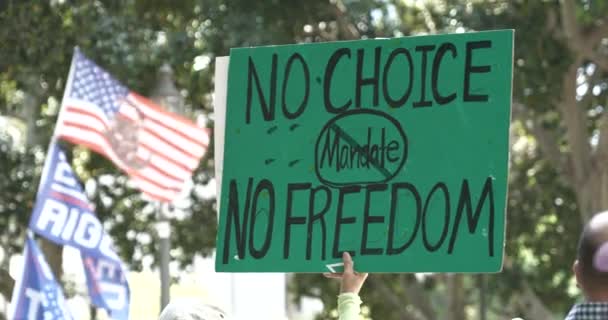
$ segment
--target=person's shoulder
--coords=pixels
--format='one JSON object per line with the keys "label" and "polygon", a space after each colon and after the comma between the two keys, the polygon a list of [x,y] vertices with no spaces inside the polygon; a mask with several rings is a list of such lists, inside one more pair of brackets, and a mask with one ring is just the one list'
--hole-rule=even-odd
{"label": "person's shoulder", "polygon": [[583,302],[574,305],[570,310],[566,316],[565,320],[574,320],[597,319],[608,319],[608,302]]}

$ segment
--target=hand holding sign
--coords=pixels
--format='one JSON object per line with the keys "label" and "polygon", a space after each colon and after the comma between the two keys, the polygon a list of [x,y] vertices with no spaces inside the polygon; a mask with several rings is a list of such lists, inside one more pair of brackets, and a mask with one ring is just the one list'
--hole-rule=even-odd
{"label": "hand holding sign", "polygon": [[341,279],[341,288],[340,293],[353,293],[358,294],[361,289],[363,284],[368,276],[368,273],[359,273],[354,270],[354,263],[348,251],[343,253],[344,273],[323,273],[328,278]]}

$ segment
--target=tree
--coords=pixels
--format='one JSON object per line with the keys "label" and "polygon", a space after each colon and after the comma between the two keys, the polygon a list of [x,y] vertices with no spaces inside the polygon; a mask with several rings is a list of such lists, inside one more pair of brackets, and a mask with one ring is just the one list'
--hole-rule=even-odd
{"label": "tree", "polygon": [[[7,144],[3,144],[0,156],[1,175],[0,210],[0,249],[4,254],[0,266],[0,292],[6,299],[10,298],[13,284],[7,272],[9,258],[21,251],[26,227],[31,213],[45,152],[55,123],[70,63],[73,48],[77,46],[90,57],[133,90],[146,94],[153,88],[157,68],[167,61],[173,66],[178,87],[183,88],[190,116],[205,115],[210,111],[210,89],[211,81],[209,68],[192,68],[201,52],[201,44],[196,42],[194,31],[188,27],[192,21],[180,17],[193,15],[189,9],[174,7],[176,19],[167,18],[172,14],[165,4],[159,3],[156,12],[165,10],[162,16],[143,14],[138,9],[145,1],[124,3],[119,1],[68,3],[28,1],[8,1],[0,5],[0,21],[4,27],[0,32],[0,42],[10,45],[0,47],[0,115],[22,119],[27,128],[27,142],[22,150],[10,150]],[[128,186],[125,176],[107,160],[87,150],[64,143],[74,169],[83,182],[96,208],[96,212],[119,247],[119,255],[135,270],[141,269],[144,256],[156,257],[153,227],[155,219],[151,205],[141,200],[140,192]],[[190,193],[181,203],[181,216],[174,219],[172,224],[175,250],[174,260],[184,267],[190,264],[195,254],[208,255],[215,246],[216,215],[214,210],[215,200],[201,193],[200,188],[211,182],[212,170],[212,146],[194,174]],[[61,249],[52,245],[45,245],[45,254],[57,275],[61,274]]]}
{"label": "tree", "polygon": [[[563,314],[572,301],[572,277],[569,271],[574,255],[574,247],[583,222],[594,212],[607,208],[605,168],[599,169],[599,164],[607,161],[605,150],[606,95],[606,39],[608,35],[605,18],[606,4],[568,1],[558,2],[541,2],[429,1],[414,8],[401,2],[390,2],[400,15],[392,33],[406,35],[424,32],[446,32],[508,28],[516,29],[513,121],[513,143],[508,211],[507,258],[503,273],[489,277],[490,292],[498,293],[489,297],[491,313],[497,316],[524,314],[526,318],[549,319],[555,314]],[[450,305],[450,315],[443,314],[437,317],[460,319],[466,317],[461,309],[476,303],[474,281],[448,277],[448,288],[437,284],[434,278],[413,282],[414,289],[406,290],[409,286],[401,280],[407,276],[380,276],[376,282],[372,274],[370,287],[385,294],[374,292],[364,296],[375,316],[380,308],[382,318],[434,319],[438,314],[426,310],[445,310],[443,306]],[[318,294],[325,291],[304,286],[300,288],[305,294],[321,296],[328,304],[334,298]],[[431,294],[425,299],[416,287],[421,285]],[[386,311],[378,306],[390,304],[395,312]],[[303,282],[311,281],[310,276],[300,276]],[[392,34],[383,27],[381,35]]]}
{"label": "tree", "polygon": [[[89,3],[63,2],[8,1],[0,4],[0,42],[12,44],[0,47],[0,114],[23,118],[30,128],[27,151],[0,153],[0,228],[10,236],[0,236],[0,245],[8,256],[20,252],[44,153],[54,122],[74,44],[133,89],[145,94],[152,88],[156,69],[166,60],[175,68],[178,87],[183,88],[192,112],[210,113],[213,66],[201,68],[216,56],[227,55],[232,47],[456,32],[508,28],[516,29],[515,42],[512,148],[507,216],[506,260],[503,273],[485,276],[487,283],[486,299],[491,318],[522,317],[543,320],[565,313],[575,296],[570,270],[581,225],[593,212],[608,208],[608,161],[607,96],[608,54],[608,4],[604,1],[478,1],[431,0],[414,2],[369,0],[357,1],[251,1],[245,0],[177,1],[109,0]],[[475,307],[480,301],[477,279],[470,276],[424,275],[371,275],[363,295],[369,314],[378,319],[447,319],[480,318]],[[76,172],[88,185],[100,216],[119,245],[121,254],[135,270],[141,266],[141,256],[155,253],[153,242],[148,242],[153,216],[136,191],[126,186],[125,178],[106,160],[81,148],[69,149]],[[194,254],[210,252],[215,236],[214,199],[199,199],[196,190],[213,176],[212,154],[208,155],[195,175],[190,207],[185,204],[186,218],[175,222],[180,263],[187,265]],[[329,306],[335,305],[336,285],[316,275],[297,275],[291,286],[296,295],[318,296]],[[6,259],[0,262],[0,290],[6,297],[6,269]],[[321,317],[331,318],[329,308]]]}

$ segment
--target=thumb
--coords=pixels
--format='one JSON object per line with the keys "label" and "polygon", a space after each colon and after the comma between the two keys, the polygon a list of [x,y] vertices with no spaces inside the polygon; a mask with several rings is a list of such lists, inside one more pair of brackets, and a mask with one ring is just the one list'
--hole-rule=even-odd
{"label": "thumb", "polygon": [[352,259],[349,253],[347,252],[343,252],[343,256],[344,269],[344,273],[354,273],[354,269],[353,266],[354,264]]}

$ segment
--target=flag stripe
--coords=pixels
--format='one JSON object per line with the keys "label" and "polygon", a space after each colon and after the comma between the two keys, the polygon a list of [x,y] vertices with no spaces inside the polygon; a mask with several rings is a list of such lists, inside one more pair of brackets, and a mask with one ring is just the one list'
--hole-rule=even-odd
{"label": "flag stripe", "polygon": [[[153,154],[152,158],[159,157],[165,159],[162,164],[169,165],[179,171],[179,176],[171,173],[167,170],[158,170],[174,178],[182,181],[190,176],[190,172],[193,170],[192,166],[197,166],[198,164],[196,160],[174,156],[175,157],[169,157],[170,152],[156,152],[153,150],[158,149],[152,146],[157,146],[161,143],[156,139],[150,139],[153,141],[141,141],[139,150],[143,147],[147,153]],[[65,126],[70,126],[79,128],[84,130],[88,129],[99,133],[106,132],[101,129],[105,127],[101,120],[93,114],[88,113],[84,117],[79,109],[77,112],[65,117],[63,122]],[[145,157],[140,159],[145,160]],[[184,161],[179,161],[181,159]]]}
{"label": "flag stripe", "polygon": [[164,188],[172,190],[178,192],[180,191],[183,185],[183,181],[169,177],[161,172],[150,166],[146,164],[146,166],[142,169],[137,170],[139,173],[131,173],[136,174],[145,177],[145,180],[154,182],[156,184]]}
{"label": "flag stripe", "polygon": [[51,185],[51,189],[60,193],[65,194],[78,199],[85,202],[88,201],[88,200],[85,195],[77,190],[72,190],[74,189],[67,188],[58,183],[54,183]]}
{"label": "flag stripe", "polygon": [[[168,202],[172,200],[179,190],[171,189],[165,187],[157,184],[153,181],[149,181],[137,173],[131,173],[132,170],[124,170],[124,165],[120,164],[112,157],[107,154],[105,150],[104,143],[100,142],[93,142],[98,139],[85,136],[92,134],[90,133],[97,134],[99,133],[90,132],[86,133],[81,130],[73,130],[79,128],[73,128],[65,127],[60,137],[75,144],[83,145],[115,162],[119,168],[127,172],[142,191],[153,199]],[[71,131],[75,131],[78,133],[73,135]],[[80,137],[86,137],[84,138],[78,138]]]}
{"label": "flag stripe", "polygon": [[142,131],[140,137],[140,143],[156,154],[160,154],[171,155],[175,161],[185,168],[189,171],[195,169],[198,164],[196,160],[188,155],[183,153],[182,151],[174,148],[156,135],[146,131]]}
{"label": "flag stripe", "polygon": [[51,193],[50,191],[50,196],[55,199],[71,204],[78,207],[92,211],[93,207],[87,202],[89,201],[83,201],[80,199],[72,195],[61,193],[57,191],[52,191]]}
{"label": "flag stripe", "polygon": [[191,169],[176,161],[172,158],[162,153],[153,153],[144,143],[140,143],[140,146],[137,151],[137,155],[140,160],[144,161],[148,161],[158,166],[162,166],[160,171],[164,172],[168,175],[170,175],[179,180],[182,181],[189,178],[191,174]]}
{"label": "flag stripe", "polygon": [[92,129],[101,133],[107,132],[107,125],[97,117],[91,114],[87,114],[76,112],[64,117],[63,124],[71,124],[84,127],[88,127]]}
{"label": "flag stripe", "polygon": [[[192,148],[197,151],[194,157],[200,157],[206,150],[209,143],[208,134],[209,132],[204,128],[200,128],[191,123],[179,124],[179,127],[174,127],[157,119],[158,118],[149,117],[150,112],[143,112],[145,120],[143,125],[149,129],[156,130],[158,129],[163,131],[163,135],[169,135],[172,139],[188,145],[188,148]],[[121,108],[120,113],[134,120],[138,117],[136,109],[141,109],[146,107],[142,104],[138,103],[131,99],[124,101],[128,108]],[[186,126],[190,126],[191,131],[180,131],[179,128]],[[156,110],[161,113],[167,113],[163,110]]]}
{"label": "flag stripe", "polygon": [[[68,111],[67,115],[77,117],[81,119],[89,119],[92,121],[99,122],[99,124],[104,130],[108,130],[109,126],[104,117],[93,111],[89,109],[85,109],[80,107],[76,105],[72,106],[66,106]],[[86,124],[87,122],[82,121]]]}
{"label": "flag stripe", "polygon": [[[171,167],[171,169],[167,168],[167,169],[163,171],[172,174],[179,174],[176,178],[183,180],[188,179],[192,170],[181,162],[175,160],[175,158],[170,158],[164,153],[154,153],[153,148],[149,144],[141,140],[139,149],[137,149],[138,153],[142,160],[149,158],[153,162],[160,158],[163,163],[165,163]],[[167,170],[173,171],[174,169],[180,172],[171,172]],[[144,152],[150,156],[148,157],[144,156]]]}
{"label": "flag stripe", "polygon": [[210,130],[198,126],[188,119],[165,110],[154,102],[131,91],[93,62],[77,51],[74,56],[58,122],[56,135],[74,143],[84,145],[108,158],[131,177],[142,191],[155,200],[169,201],[179,194],[206,152],[210,143]]}
{"label": "flag stripe", "polygon": [[171,201],[178,194],[180,190],[173,190],[167,189],[157,185],[154,183],[147,180],[143,179],[139,176],[133,176],[133,180],[142,191],[146,194],[155,199],[166,201]]}
{"label": "flag stripe", "polygon": [[[102,135],[97,131],[91,130],[87,127],[76,124],[71,124],[65,121],[66,125],[63,131],[64,133],[63,137],[72,139],[74,143],[82,144],[107,157],[114,162],[123,170],[129,174],[137,176],[142,180],[150,182],[159,186],[159,187],[168,189],[172,191],[179,192],[183,184],[183,180],[175,179],[173,177],[169,177],[161,172],[151,169],[145,169],[140,172],[131,169],[117,158],[109,144],[106,137]],[[73,129],[76,132],[70,133]],[[150,177],[146,177],[146,175],[150,175]],[[95,146],[91,145],[93,142]]]}
{"label": "flag stripe", "polygon": [[195,143],[190,139],[185,139],[180,135],[174,133],[176,132],[168,128],[153,121],[146,119],[144,122],[144,127],[146,131],[154,135],[163,140],[170,145],[186,154],[196,160],[196,159],[200,157],[205,153],[206,147],[199,143]]}
{"label": "flag stripe", "polygon": [[[189,155],[186,155],[179,151],[176,151],[168,145],[163,143],[158,135],[152,135],[151,131],[149,136],[143,133],[142,144],[145,147],[156,156],[161,157],[189,173],[184,178],[185,180],[190,174],[190,172],[198,167],[198,159]],[[105,132],[108,128],[108,126],[99,114],[88,110],[84,110],[77,105],[73,106],[69,105],[66,110],[73,111],[64,117],[64,124],[79,127],[83,129],[90,127],[95,130],[101,132]],[[122,116],[132,119],[127,113],[118,113]],[[159,150],[161,146],[168,149],[165,153]],[[172,154],[172,157],[167,156]],[[148,133],[147,129],[145,132]]]}
{"label": "flag stripe", "polygon": [[[191,137],[187,136],[164,123],[150,117],[148,117],[148,113],[144,112],[143,124],[144,130],[142,135],[154,136],[158,141],[156,142],[163,142],[162,147],[166,149],[167,153],[179,153],[183,157],[189,158],[195,165],[189,165],[191,171],[196,167],[200,158],[206,151],[208,145],[195,139],[198,137]],[[121,114],[133,120],[136,120],[138,116],[135,108],[142,109],[143,107],[138,104],[127,102],[128,107],[119,109]]]}
{"label": "flag stripe", "polygon": [[107,124],[106,117],[96,105],[88,101],[75,98],[65,98],[63,102],[64,108],[66,109],[64,113],[67,114],[71,113],[70,109],[74,110],[78,110],[89,113],[95,115]]}
{"label": "flag stripe", "polygon": [[152,167],[156,170],[167,176],[169,176],[178,181],[185,181],[190,175],[189,171],[181,167],[175,165],[173,162],[166,160],[162,157],[156,157],[158,156],[148,158],[142,155],[144,147],[138,150],[137,157],[142,161],[148,161],[148,166]]}
{"label": "flag stripe", "polygon": [[163,110],[151,101],[135,93],[131,92],[127,97],[127,100],[131,103],[135,104],[144,113],[146,117],[156,121],[161,124],[171,129],[196,143],[200,143],[203,147],[209,144],[207,139],[205,144],[203,140],[194,140],[193,137],[204,137],[208,131],[195,125],[190,121],[169,112]]}
{"label": "flag stripe", "polygon": [[[161,184],[154,180],[149,178],[135,170],[129,169],[114,155],[112,150],[109,146],[107,139],[96,131],[92,131],[85,127],[79,126],[65,126],[61,137],[75,144],[82,144],[107,157],[118,165],[123,170],[132,176],[139,182],[144,183],[156,189],[161,189],[165,192],[170,192],[175,193],[181,191],[177,186],[169,186]],[[144,192],[148,192],[146,189]]]}

